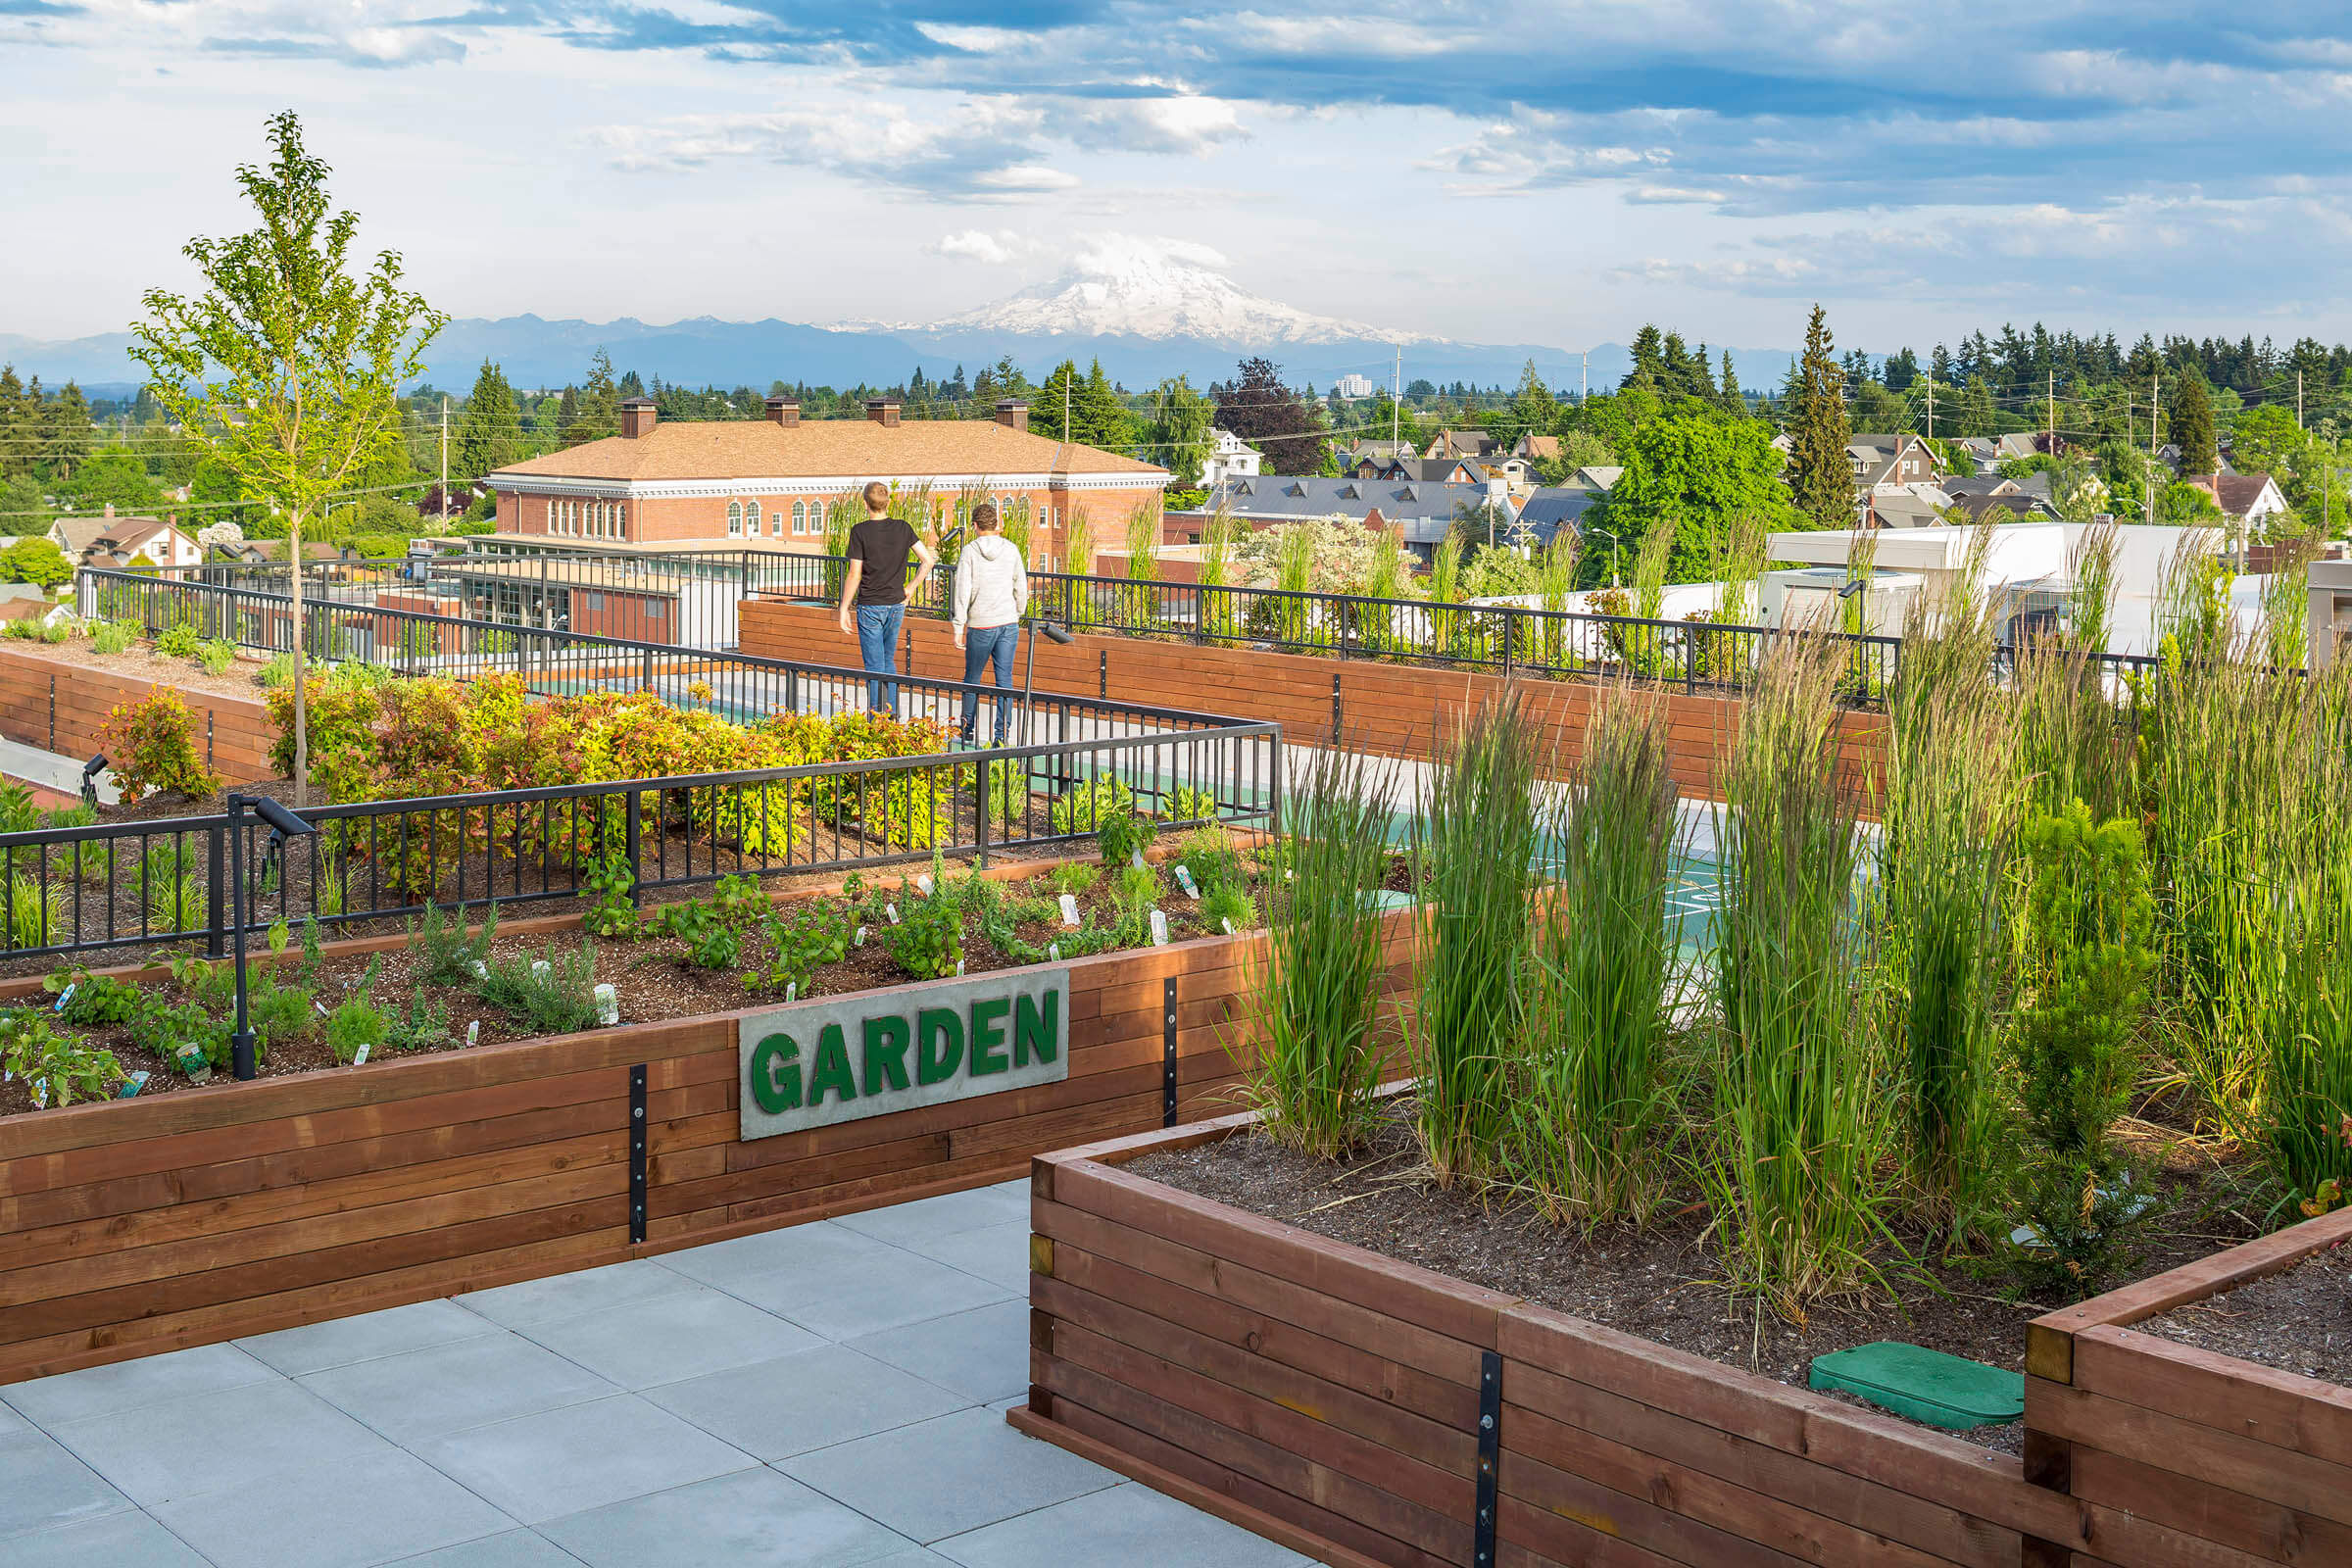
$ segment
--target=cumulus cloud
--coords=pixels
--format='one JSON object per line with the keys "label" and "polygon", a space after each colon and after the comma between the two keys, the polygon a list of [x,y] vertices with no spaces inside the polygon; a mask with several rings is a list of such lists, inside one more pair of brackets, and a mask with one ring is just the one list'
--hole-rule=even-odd
{"label": "cumulus cloud", "polygon": [[1030,253],[1032,245],[1025,237],[1009,229],[988,230],[974,228],[951,232],[924,247],[927,253],[953,259],[969,260],[992,266],[1008,264]]}

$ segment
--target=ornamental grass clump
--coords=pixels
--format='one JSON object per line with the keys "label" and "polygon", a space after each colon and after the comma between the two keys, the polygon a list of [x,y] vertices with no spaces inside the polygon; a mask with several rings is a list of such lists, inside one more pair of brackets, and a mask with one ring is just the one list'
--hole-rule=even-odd
{"label": "ornamental grass clump", "polygon": [[1725,855],[1712,958],[1717,1005],[1712,1062],[1717,1100],[1713,1126],[1697,1165],[1731,1281],[1795,1321],[1810,1301],[1858,1290],[1875,1274],[1869,1249],[1885,1236],[1894,1120],[1870,1009],[1864,1004],[1865,942],[1851,910],[1858,852],[1854,802],[1838,776],[1834,729],[1841,652],[1833,640],[1784,635],[1762,663],[1725,769],[1716,830]]}
{"label": "ornamental grass clump", "polygon": [[1362,1144],[1372,1126],[1383,1062],[1376,1041],[1379,996],[1386,963],[1380,912],[1364,895],[1379,884],[1387,861],[1384,794],[1361,756],[1328,750],[1317,754],[1311,771],[1287,804],[1287,820],[1272,852],[1266,956],[1246,966],[1256,1021],[1250,1048],[1228,1044],[1268,1134],[1315,1157],[1333,1158]]}
{"label": "ornamental grass clump", "polygon": [[1489,1177],[1497,1169],[1507,1109],[1508,1069],[1522,1037],[1533,930],[1530,902],[1537,836],[1533,792],[1539,765],[1536,738],[1515,691],[1463,718],[1427,778],[1415,837],[1415,859],[1429,869],[1422,900],[1428,925],[1416,972],[1414,1039],[1418,1080],[1417,1114],[1420,1142],[1439,1183]]}
{"label": "ornamental grass clump", "polygon": [[1506,1165],[1549,1218],[1587,1223],[1648,1217],[1662,1198],[1681,1075],[1668,1060],[1673,1017],[1685,976],[1665,911],[1675,864],[1684,850],[1664,710],[1619,686],[1595,706],[1582,756],[1544,829],[1545,859],[1556,867],[1554,883],[1532,907],[1538,927],[1527,1036],[1509,1098]]}

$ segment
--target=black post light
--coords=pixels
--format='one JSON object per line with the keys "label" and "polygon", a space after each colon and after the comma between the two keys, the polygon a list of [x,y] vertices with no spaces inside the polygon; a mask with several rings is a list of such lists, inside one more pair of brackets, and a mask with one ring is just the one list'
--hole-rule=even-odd
{"label": "black post light", "polygon": [[102,753],[91,757],[83,765],[81,779],[81,797],[84,803],[94,808],[98,806],[97,776],[109,766],[109,759]]}
{"label": "black post light", "polygon": [[1069,630],[1056,622],[1043,617],[1033,617],[1028,622],[1031,633],[1026,652],[1022,706],[1022,715],[1020,744],[1024,747],[1032,743],[1031,726],[1036,637],[1042,634],[1059,646],[1068,646],[1075,640]]}
{"label": "black post light", "polygon": [[[233,940],[235,1029],[231,1036],[232,1073],[240,1081],[257,1077],[256,1038],[249,1024],[246,937],[248,922],[244,814],[248,807],[282,841],[315,834],[317,828],[273,799],[231,794],[226,797],[227,827],[230,845],[231,917]],[[286,884],[281,865],[280,889]]]}

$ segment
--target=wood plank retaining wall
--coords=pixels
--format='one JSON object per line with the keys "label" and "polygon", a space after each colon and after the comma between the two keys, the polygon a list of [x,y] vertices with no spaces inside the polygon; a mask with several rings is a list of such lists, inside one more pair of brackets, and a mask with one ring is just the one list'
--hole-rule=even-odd
{"label": "wood plank retaining wall", "polygon": [[[1337,733],[1354,750],[1425,760],[1446,720],[1503,692],[1506,683],[1496,674],[1081,632],[1066,646],[1035,638],[1036,690],[1097,696],[1109,701],[1181,708],[1283,725],[1290,741],[1327,742]],[[1713,797],[1718,762],[1737,733],[1740,700],[1636,689],[1666,710],[1676,780],[1684,795]],[[855,656],[854,644],[840,635],[831,610],[810,604],[771,599],[743,601],[738,610],[741,651],[762,657],[833,662]],[[1563,760],[1578,755],[1592,711],[1607,688],[1592,683],[1532,679],[1515,682],[1546,744]],[[906,622],[912,653],[910,675],[961,680],[964,655],[954,648],[949,624],[934,615],[912,615]],[[1886,720],[1881,714],[1852,712],[1839,717],[1840,758],[1851,779],[1876,781],[1882,773]],[[1024,645],[1019,658],[1025,671],[1030,650]]]}
{"label": "wood plank retaining wall", "polygon": [[[111,710],[117,705],[143,701],[159,688],[159,683],[74,662],[41,646],[13,642],[0,647],[0,737],[70,757],[86,758],[103,749],[102,733]],[[252,697],[226,696],[198,689],[175,688],[196,718],[195,743],[217,771],[238,782],[274,776],[269,756],[278,734],[258,692]],[[235,668],[250,671],[254,666],[241,662]]]}

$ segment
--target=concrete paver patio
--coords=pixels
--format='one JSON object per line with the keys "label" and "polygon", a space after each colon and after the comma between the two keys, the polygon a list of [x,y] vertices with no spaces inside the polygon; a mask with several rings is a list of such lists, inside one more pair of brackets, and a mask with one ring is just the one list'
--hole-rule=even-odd
{"label": "concrete paver patio", "polygon": [[398,1563],[419,1568],[1054,1568],[1092,1563],[1265,1568],[1308,1560],[1007,1427],[1002,1412],[1027,1391],[1026,1182],[1016,1182],[522,1284],[0,1388],[0,1568],[362,1568]]}

